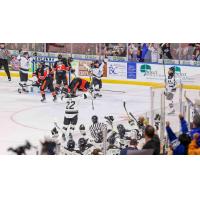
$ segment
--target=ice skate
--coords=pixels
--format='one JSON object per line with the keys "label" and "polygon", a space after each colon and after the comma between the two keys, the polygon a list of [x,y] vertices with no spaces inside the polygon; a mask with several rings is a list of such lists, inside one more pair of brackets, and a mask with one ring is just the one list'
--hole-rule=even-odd
{"label": "ice skate", "polygon": [[57,96],[54,96],[53,98],[53,102],[57,102]]}
{"label": "ice skate", "polygon": [[175,114],[175,109],[172,109],[169,113],[168,111],[168,115],[172,115]]}
{"label": "ice skate", "polygon": [[46,98],[44,96],[41,100],[42,103],[46,103]]}

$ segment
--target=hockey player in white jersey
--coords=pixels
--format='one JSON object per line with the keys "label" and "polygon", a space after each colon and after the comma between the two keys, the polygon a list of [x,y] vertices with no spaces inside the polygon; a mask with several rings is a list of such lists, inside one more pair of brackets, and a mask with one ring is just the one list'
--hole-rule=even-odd
{"label": "hockey player in white jersey", "polygon": [[166,98],[169,102],[169,108],[170,110],[168,114],[173,114],[175,113],[174,104],[173,99],[174,101],[174,93],[176,92],[177,82],[176,84],[175,73],[175,69],[176,68],[172,67],[170,69],[169,67],[168,75],[166,81],[166,90],[165,92]]}
{"label": "hockey player in white jersey", "polygon": [[84,95],[78,96],[77,95],[68,93],[69,94],[66,94],[65,98],[62,99],[66,104],[64,120],[63,125],[63,129],[65,132],[65,134],[68,130],[69,128],[69,135],[72,135],[73,133],[78,120],[79,106],[79,105],[81,98],[85,98],[82,96]]}
{"label": "hockey player in white jersey", "polygon": [[22,56],[20,55],[17,56],[18,61],[19,59],[20,64],[19,73],[20,77],[20,81],[19,85],[21,86],[18,90],[19,93],[23,92],[21,91],[25,92],[29,92],[27,86],[28,77],[29,65],[30,61],[31,63],[31,58],[29,56],[28,52],[24,52]]}
{"label": "hockey player in white jersey", "polygon": [[102,95],[100,91],[101,91],[102,87],[102,81],[101,79],[103,75],[103,67],[105,63],[105,61],[104,61],[100,64],[98,60],[95,61],[95,62],[91,64],[91,69],[92,83],[91,83],[94,88],[94,96],[97,97],[101,97]]}

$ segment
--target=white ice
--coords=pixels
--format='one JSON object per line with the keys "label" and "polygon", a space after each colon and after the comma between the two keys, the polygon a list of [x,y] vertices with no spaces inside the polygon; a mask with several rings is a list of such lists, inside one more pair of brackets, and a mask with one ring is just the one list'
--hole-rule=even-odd
{"label": "white ice", "polygon": [[[0,121],[1,125],[0,130],[0,154],[8,154],[7,148],[11,146],[14,147],[24,144],[25,140],[29,140],[33,145],[38,145],[39,141],[47,135],[50,135],[50,131],[54,126],[53,121],[57,120],[59,125],[62,127],[64,112],[65,108],[65,104],[59,99],[57,103],[53,103],[51,94],[47,94],[47,103],[41,103],[40,100],[41,99],[40,94],[36,88],[33,93],[25,94],[20,94],[17,92],[18,84],[18,78],[13,78],[11,83],[5,78],[0,77]],[[91,118],[94,114],[98,116],[100,121],[105,122],[104,116],[113,115],[116,123],[120,123],[127,124],[127,116],[123,107],[123,101],[126,100],[128,110],[137,116],[141,115],[145,115],[145,113],[150,111],[150,88],[148,87],[129,85],[103,84],[102,98],[99,98],[94,101],[94,110],[92,110],[91,99],[82,100],[80,104],[79,117],[78,124],[75,131],[75,137],[78,137],[78,128],[80,124],[85,124],[87,130],[91,122]],[[178,128],[178,124],[177,115],[168,119],[172,121],[175,128]],[[155,103],[155,107],[159,107],[160,96],[158,92],[158,97]],[[178,97],[175,102],[178,103]]]}

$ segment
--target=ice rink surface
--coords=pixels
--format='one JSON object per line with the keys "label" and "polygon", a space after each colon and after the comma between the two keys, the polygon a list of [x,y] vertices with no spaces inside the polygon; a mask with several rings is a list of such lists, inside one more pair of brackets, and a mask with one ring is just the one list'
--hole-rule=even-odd
{"label": "ice rink surface", "polygon": [[[24,94],[20,94],[17,92],[18,84],[18,79],[13,77],[12,82],[8,82],[6,78],[2,77],[0,79],[0,121],[1,125],[0,130],[0,154],[8,154],[7,149],[9,146],[15,147],[19,145],[24,144],[25,140],[29,140],[34,145],[38,145],[39,141],[44,138],[44,136],[50,135],[50,131],[54,126],[55,119],[62,128],[65,106],[58,96],[58,102],[53,103],[51,94],[47,94],[47,103],[40,103],[41,96],[36,87],[33,93]],[[79,136],[78,128],[80,124],[84,124],[87,130],[91,124],[91,117],[96,114],[99,118],[99,121],[105,122],[104,116],[113,115],[115,119],[115,124],[121,123],[128,126],[127,121],[127,116],[124,110],[123,105],[124,99],[127,103],[127,109],[135,115],[137,116],[141,115],[145,115],[145,113],[150,111],[150,88],[148,87],[130,85],[104,84],[102,93],[103,97],[94,100],[94,110],[92,110],[91,98],[81,100],[79,108],[79,120],[74,133],[75,141]],[[177,115],[167,117],[167,120],[172,121],[175,128],[178,129],[178,123]],[[159,109],[160,103],[159,90],[156,91],[158,96],[156,99],[155,104]],[[190,97],[196,95],[197,91],[190,91]],[[175,103],[179,101],[177,96]]]}

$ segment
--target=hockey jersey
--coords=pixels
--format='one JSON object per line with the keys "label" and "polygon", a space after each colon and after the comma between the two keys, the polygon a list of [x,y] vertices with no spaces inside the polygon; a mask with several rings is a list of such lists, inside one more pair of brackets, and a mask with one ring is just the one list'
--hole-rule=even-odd
{"label": "hockey jersey", "polygon": [[104,64],[103,63],[97,68],[93,67],[91,70],[92,74],[92,76],[96,78],[101,79],[101,78],[103,74],[103,68]]}
{"label": "hockey jersey", "polygon": [[175,78],[175,76],[169,76],[167,77],[166,86],[167,92],[174,92],[176,90],[176,86],[177,84]]}
{"label": "hockey jersey", "polygon": [[20,64],[20,69],[19,67],[20,72],[25,73],[27,74],[29,70],[29,65],[31,61],[31,58],[27,58],[23,56],[18,55],[17,58],[19,60]]}
{"label": "hockey jersey", "polygon": [[80,101],[83,97],[84,98],[82,94],[81,96],[77,96],[70,98],[65,98],[62,100],[66,103],[65,112],[65,117],[67,118],[71,118],[75,117],[78,113],[79,111],[79,107]]}

